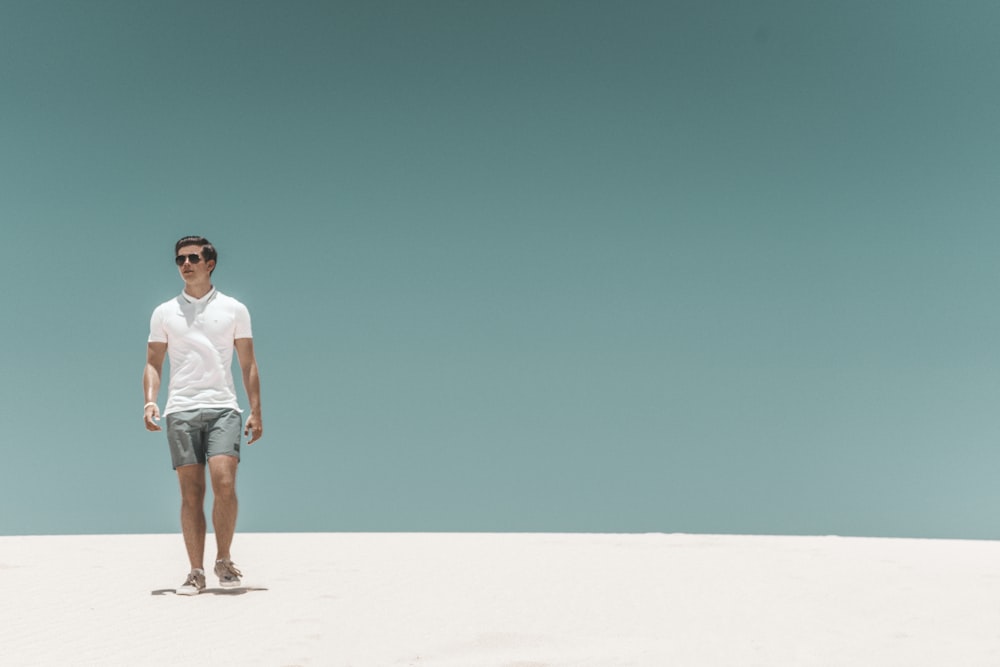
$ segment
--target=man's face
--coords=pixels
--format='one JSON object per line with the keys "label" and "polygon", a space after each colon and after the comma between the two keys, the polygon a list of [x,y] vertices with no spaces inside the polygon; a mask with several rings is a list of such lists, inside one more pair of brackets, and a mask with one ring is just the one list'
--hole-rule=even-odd
{"label": "man's face", "polygon": [[[202,247],[197,245],[183,246],[177,253],[177,258],[183,258],[183,262],[178,267],[179,272],[186,283],[199,282],[210,278],[211,269],[216,265],[214,260],[205,261],[202,255]],[[201,259],[194,264],[190,259],[190,255],[196,255]]]}

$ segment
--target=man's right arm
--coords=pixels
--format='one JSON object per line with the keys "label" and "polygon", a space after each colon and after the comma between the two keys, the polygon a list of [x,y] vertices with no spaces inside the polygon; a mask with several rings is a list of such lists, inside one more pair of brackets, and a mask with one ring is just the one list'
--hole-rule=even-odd
{"label": "man's right arm", "polygon": [[156,401],[160,390],[162,368],[167,348],[167,343],[157,342],[149,342],[147,346],[147,358],[143,376],[143,387],[145,400],[144,415],[145,428],[149,431],[160,431],[161,427],[156,423],[160,418],[160,413]]}

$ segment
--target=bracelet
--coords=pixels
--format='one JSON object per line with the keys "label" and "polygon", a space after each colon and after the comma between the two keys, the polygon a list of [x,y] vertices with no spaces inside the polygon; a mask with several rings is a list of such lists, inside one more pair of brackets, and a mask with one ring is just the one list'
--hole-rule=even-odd
{"label": "bracelet", "polygon": [[152,406],[156,407],[158,403],[154,402],[147,402],[143,407],[144,412],[145,410],[145,409],[152,405]]}

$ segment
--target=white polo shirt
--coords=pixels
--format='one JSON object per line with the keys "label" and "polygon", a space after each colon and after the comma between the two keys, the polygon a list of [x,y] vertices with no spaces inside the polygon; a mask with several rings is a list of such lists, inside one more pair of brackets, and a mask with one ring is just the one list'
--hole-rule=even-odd
{"label": "white polo shirt", "polygon": [[170,368],[168,399],[163,415],[187,410],[210,408],[239,408],[232,372],[232,362],[235,338],[252,338],[250,315],[246,305],[213,289],[201,299],[195,299],[183,292],[177,297],[158,306],[151,316],[149,342],[167,343]]}

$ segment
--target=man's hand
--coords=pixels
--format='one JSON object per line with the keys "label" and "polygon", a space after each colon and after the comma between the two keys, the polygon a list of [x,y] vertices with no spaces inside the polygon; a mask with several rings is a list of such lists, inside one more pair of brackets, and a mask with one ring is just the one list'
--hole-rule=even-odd
{"label": "man's hand", "polygon": [[156,423],[160,418],[160,413],[157,405],[153,404],[147,404],[144,410],[144,417],[145,427],[147,431],[161,431],[162,429],[160,425]]}
{"label": "man's hand", "polygon": [[248,445],[252,445],[262,437],[263,431],[262,422],[259,416],[253,413],[246,420],[244,435],[249,436]]}

